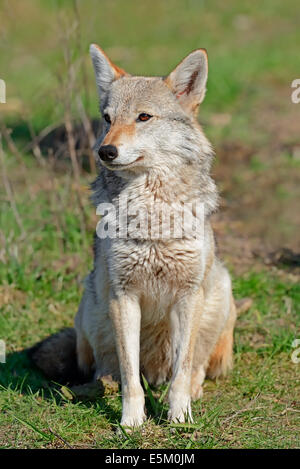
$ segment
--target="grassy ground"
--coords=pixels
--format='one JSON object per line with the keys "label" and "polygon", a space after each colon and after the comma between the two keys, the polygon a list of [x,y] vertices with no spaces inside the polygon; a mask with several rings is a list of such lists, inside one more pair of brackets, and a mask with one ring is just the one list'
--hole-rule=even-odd
{"label": "grassy ground", "polygon": [[[210,59],[210,74],[207,97],[199,116],[216,148],[218,158],[213,171],[223,195],[221,212],[214,221],[222,256],[231,270],[236,298],[252,297],[252,307],[238,318],[235,336],[235,368],[227,378],[216,382],[206,381],[204,398],[193,406],[195,426],[170,426],[165,422],[167,408],[163,389],[148,391],[147,406],[149,419],[143,429],[125,437],[117,436],[116,431],[121,411],[121,395],[113,394],[97,400],[79,401],[72,397],[66,388],[49,382],[29,365],[24,349],[40,339],[72,323],[82,292],[82,282],[92,263],[92,235],[98,219],[89,203],[87,186],[94,176],[85,174],[75,183],[69,165],[63,173],[38,167],[32,156],[22,154],[22,165],[5,147],[4,164],[13,191],[19,218],[15,215],[4,188],[0,186],[0,336],[7,344],[7,363],[0,366],[0,448],[39,448],[73,447],[96,448],[299,448],[299,365],[292,362],[292,341],[299,336],[299,271],[264,265],[262,251],[282,246],[298,249],[299,143],[299,107],[290,103],[290,84],[299,72],[297,57],[300,35],[296,1],[281,2],[276,0],[243,4],[237,0],[204,2],[189,1],[151,2],[151,8],[144,2],[104,2],[90,0],[80,7],[80,40],[70,34],[70,46],[75,59],[93,41],[98,42],[119,65],[134,73],[166,74],[188,51],[197,47],[207,47]],[[1,116],[12,129],[15,142],[21,150],[28,136],[25,119],[30,120],[38,133],[44,126],[62,119],[64,111],[59,92],[59,80],[66,72],[57,20],[70,25],[74,19],[73,1],[20,1],[10,0],[0,5],[0,32],[1,38],[0,77],[6,80],[9,98]],[[78,73],[78,88],[83,82],[86,69],[88,87],[81,93],[89,115],[95,115],[97,107],[91,65],[84,53]],[[83,201],[84,217],[78,206],[78,192]]]}

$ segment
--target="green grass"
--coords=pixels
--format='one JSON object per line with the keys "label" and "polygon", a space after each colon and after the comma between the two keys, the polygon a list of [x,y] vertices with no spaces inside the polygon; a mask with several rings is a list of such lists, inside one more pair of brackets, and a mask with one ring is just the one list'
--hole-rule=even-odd
{"label": "green grass", "polygon": [[[71,171],[53,173],[48,169],[38,168],[31,155],[23,155],[27,185],[14,156],[5,152],[5,162],[23,227],[18,226],[2,184],[0,188],[0,336],[7,344],[7,364],[0,364],[0,448],[217,448],[299,448],[299,365],[291,361],[292,343],[299,335],[300,278],[286,270],[259,266],[249,268],[247,274],[240,274],[231,266],[235,298],[252,297],[253,307],[238,318],[235,334],[235,367],[225,380],[205,381],[203,400],[193,404],[194,425],[171,425],[167,423],[166,386],[154,390],[144,381],[148,419],[143,428],[129,435],[118,432],[121,413],[121,396],[115,394],[92,401],[78,401],[64,388],[47,380],[29,364],[24,349],[63,327],[72,325],[83,289],[83,280],[92,265],[92,240],[97,218],[88,200],[87,186],[93,176],[83,175],[80,187],[75,189]],[[299,184],[297,177],[300,162],[289,153],[299,142],[296,108],[290,101],[290,84],[299,74],[299,9],[297,0],[269,0],[262,2],[174,0],[145,2],[114,0],[80,2],[80,30],[76,27],[69,40],[72,61],[78,63],[73,98],[80,93],[89,116],[96,116],[98,104],[88,49],[89,43],[97,41],[117,64],[134,74],[166,74],[189,52],[198,47],[206,47],[209,55],[209,76],[207,97],[200,111],[200,119],[218,151],[225,142],[242,144],[241,152],[231,156],[232,146],[213,169],[229,204],[230,231],[232,219],[246,222],[246,234],[277,241],[284,232],[291,243],[297,238],[297,223]],[[1,104],[1,117],[13,130],[13,138],[21,150],[30,137],[26,121],[30,120],[37,132],[48,125],[62,120],[64,112],[63,99],[67,70],[62,47],[66,40],[65,32],[74,22],[73,1],[11,0],[0,4],[0,77],[6,81],[9,110]],[[77,189],[83,195],[86,229],[82,230],[81,213],[78,208]],[[224,124],[214,124],[220,116],[226,119]],[[249,146],[253,150],[248,159],[244,154]],[[77,116],[74,98],[72,113]],[[86,72],[87,88],[83,86]]]}

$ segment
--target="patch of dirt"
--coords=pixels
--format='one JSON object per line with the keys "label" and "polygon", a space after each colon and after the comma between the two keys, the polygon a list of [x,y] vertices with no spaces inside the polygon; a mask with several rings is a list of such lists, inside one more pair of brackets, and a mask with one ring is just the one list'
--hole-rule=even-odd
{"label": "patch of dirt", "polygon": [[0,286],[0,305],[6,305],[13,304],[17,303],[22,305],[26,303],[27,297],[26,293],[17,289],[14,285],[3,285],[5,286]]}

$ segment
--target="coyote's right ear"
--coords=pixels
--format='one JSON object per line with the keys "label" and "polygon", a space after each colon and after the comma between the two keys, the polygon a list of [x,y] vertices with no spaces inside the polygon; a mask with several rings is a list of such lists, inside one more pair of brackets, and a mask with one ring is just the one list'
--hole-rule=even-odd
{"label": "coyote's right ear", "polygon": [[113,64],[101,48],[95,44],[91,44],[90,49],[90,53],[93,63],[100,100],[102,101],[109,89],[113,81],[127,75],[125,71]]}

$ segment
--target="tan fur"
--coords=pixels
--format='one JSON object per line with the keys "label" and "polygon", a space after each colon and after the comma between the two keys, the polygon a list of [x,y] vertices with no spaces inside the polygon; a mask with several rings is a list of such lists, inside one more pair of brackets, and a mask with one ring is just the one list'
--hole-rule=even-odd
{"label": "tan fur", "polygon": [[[111,204],[115,210],[117,227],[121,229],[120,214],[127,210],[126,237],[95,237],[94,250],[94,268],[86,280],[86,288],[75,320],[78,364],[83,373],[93,372],[95,379],[109,375],[122,382],[122,426],[140,426],[145,419],[144,396],[140,381],[140,371],[152,385],[170,380],[168,419],[175,422],[192,421],[191,400],[202,396],[202,385],[206,375],[213,377],[226,373],[232,362],[233,331],[236,315],[231,289],[230,275],[215,255],[215,243],[209,217],[216,208],[218,197],[215,185],[210,175],[210,168],[213,154],[211,146],[195,118],[195,114],[205,95],[207,72],[207,53],[201,49],[194,51],[181,62],[167,78],[153,77],[133,77],[118,70],[99,47],[92,45],[91,52],[100,99],[101,112],[109,115],[112,124],[104,123],[103,132],[97,144],[97,148],[107,144],[115,145],[118,151],[112,160],[101,159],[102,168],[93,186],[93,200],[96,206]],[[173,210],[172,228],[176,219],[183,228],[182,207],[190,204],[194,219],[197,214],[196,205],[203,207],[203,216],[197,239],[191,232],[192,225],[180,236],[155,237],[152,232],[153,227],[163,228],[162,211],[155,220],[152,216],[152,207],[163,207],[164,213]],[[143,210],[151,221],[139,237],[133,214]],[[139,122],[139,113],[146,113],[152,117],[146,122]],[[126,200],[126,207],[119,205],[120,200]]]}
{"label": "tan fur", "polygon": [[[87,286],[76,320],[76,329],[81,345],[77,347],[80,367],[85,370],[91,367],[90,356],[80,337],[90,344],[95,361],[94,365],[96,378],[109,374],[122,381],[123,410],[121,424],[129,426],[139,425],[145,420],[143,392],[138,373],[142,371],[150,383],[159,384],[171,378],[169,397],[169,420],[182,422],[187,418],[192,420],[190,400],[201,398],[203,380],[207,374],[214,377],[226,372],[232,362],[232,338],[235,316],[229,274],[215,256],[215,243],[208,216],[216,207],[216,189],[209,175],[211,148],[195,118],[195,113],[204,97],[207,74],[207,53],[200,48],[185,58],[166,79],[118,75],[114,66],[103,52],[92,45],[91,50],[101,102],[101,111],[109,115],[111,122],[105,129],[99,145],[116,145],[118,151],[115,161],[103,161],[103,168],[96,185],[95,204],[125,197],[133,211],[146,208],[149,217],[153,205],[162,204],[180,211],[183,204],[193,202],[204,204],[205,216],[204,237],[202,246],[191,237],[152,240],[153,219],[144,233],[145,238],[137,243],[134,230],[128,238],[104,242],[96,239],[95,267],[88,279]],[[138,123],[137,117],[142,111],[153,117],[145,123]],[[161,214],[154,223],[162,224]],[[114,172],[114,165],[120,172]]]}
{"label": "tan fur", "polygon": [[233,365],[233,333],[236,317],[236,310],[233,298],[232,298],[230,315],[222,333],[220,336],[212,354],[210,358],[207,370],[207,376],[213,379],[226,375]]}
{"label": "tan fur", "polygon": [[122,136],[124,138],[129,138],[133,136],[135,132],[135,123],[133,123],[129,125],[117,125],[111,126],[110,130],[103,141],[102,145],[113,145],[117,146],[122,140]]}

